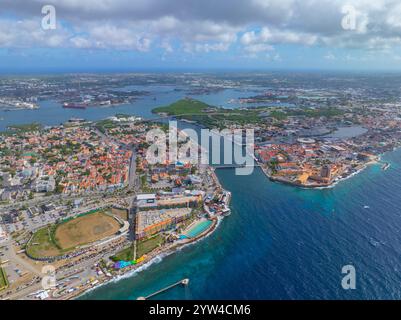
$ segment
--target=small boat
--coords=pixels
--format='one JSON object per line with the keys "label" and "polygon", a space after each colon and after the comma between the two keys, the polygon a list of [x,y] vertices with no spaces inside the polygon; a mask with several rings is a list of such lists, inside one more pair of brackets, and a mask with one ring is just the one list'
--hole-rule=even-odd
{"label": "small boat", "polygon": [[376,247],[380,245],[380,243],[372,238],[370,238],[369,242],[372,246]]}
{"label": "small boat", "polygon": [[366,206],[365,204],[364,209],[369,209],[370,208],[367,204]]}
{"label": "small boat", "polygon": [[390,163],[386,163],[382,166],[382,170],[386,170],[390,167]]}

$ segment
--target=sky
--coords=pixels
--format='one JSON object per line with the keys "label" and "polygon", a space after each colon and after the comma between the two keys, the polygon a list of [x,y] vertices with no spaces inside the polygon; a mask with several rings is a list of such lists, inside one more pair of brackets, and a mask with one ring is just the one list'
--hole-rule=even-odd
{"label": "sky", "polygon": [[[282,69],[373,70],[401,70],[401,0],[168,0],[0,0],[0,73],[48,71],[116,71],[169,70],[259,70]],[[53,12],[48,5],[53,6],[55,15],[48,14]]]}

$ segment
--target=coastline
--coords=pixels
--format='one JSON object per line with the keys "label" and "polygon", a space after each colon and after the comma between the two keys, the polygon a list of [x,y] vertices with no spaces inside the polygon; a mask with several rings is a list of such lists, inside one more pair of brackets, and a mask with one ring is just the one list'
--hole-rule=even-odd
{"label": "coastline", "polygon": [[372,165],[377,164],[380,162],[380,156],[378,156],[378,160],[370,161],[359,166],[359,168],[355,171],[349,174],[344,177],[338,178],[330,182],[325,184],[313,185],[307,185],[286,180],[287,179],[282,179],[273,177],[272,175],[268,173],[266,168],[265,168],[261,165],[259,166],[265,175],[269,180],[273,182],[277,182],[291,186],[300,188],[305,189],[328,189],[333,188],[339,183],[346,180],[351,178],[365,170],[368,166]]}
{"label": "coastline", "polygon": [[106,280],[100,283],[95,286],[79,291],[67,297],[62,297],[68,300],[73,299],[77,299],[92,291],[99,288],[112,282],[117,282],[124,279],[134,276],[138,273],[144,271],[152,265],[156,263],[162,262],[164,258],[176,253],[207,238],[209,236],[214,233],[220,225],[224,218],[215,218],[210,228],[209,228],[196,237],[191,239],[184,243],[176,243],[161,249],[153,254],[149,254],[150,258],[132,268],[128,269],[120,274]]}
{"label": "coastline", "polygon": [[[223,221],[225,216],[216,216],[210,219],[212,222],[211,226],[195,237],[190,239],[186,239],[185,242],[176,242],[165,246],[165,247],[156,249],[152,252],[146,255],[146,257],[144,261],[130,268],[128,267],[122,272],[110,278],[107,278],[103,281],[93,286],[72,292],[69,296],[62,297],[66,300],[77,299],[94,290],[110,283],[120,281],[120,280],[134,276],[138,273],[144,271],[155,263],[161,262],[164,258],[180,251],[205,239],[214,233]],[[217,185],[222,189],[221,185],[212,167],[213,177]],[[229,197],[226,205],[229,206],[231,197]]]}

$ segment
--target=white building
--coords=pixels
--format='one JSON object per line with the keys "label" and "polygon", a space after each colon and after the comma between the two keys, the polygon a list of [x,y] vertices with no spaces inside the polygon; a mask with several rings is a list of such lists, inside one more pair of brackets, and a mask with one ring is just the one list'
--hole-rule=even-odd
{"label": "white building", "polygon": [[0,242],[2,242],[6,240],[7,240],[8,236],[7,238],[7,233],[3,230],[1,224],[0,226]]}

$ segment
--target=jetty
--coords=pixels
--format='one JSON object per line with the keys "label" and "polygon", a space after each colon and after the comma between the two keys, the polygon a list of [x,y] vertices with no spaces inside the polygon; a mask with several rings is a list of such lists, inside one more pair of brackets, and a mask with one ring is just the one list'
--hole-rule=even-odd
{"label": "jetty", "polygon": [[161,289],[147,296],[143,297],[138,297],[137,300],[147,300],[153,297],[169,290],[177,286],[181,286],[180,285],[184,286],[188,286],[189,284],[189,280],[190,279],[186,278],[179,281]]}

